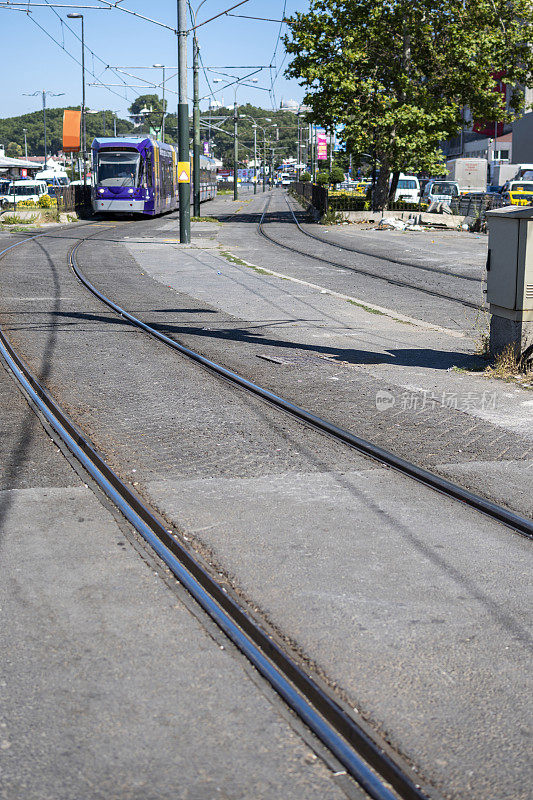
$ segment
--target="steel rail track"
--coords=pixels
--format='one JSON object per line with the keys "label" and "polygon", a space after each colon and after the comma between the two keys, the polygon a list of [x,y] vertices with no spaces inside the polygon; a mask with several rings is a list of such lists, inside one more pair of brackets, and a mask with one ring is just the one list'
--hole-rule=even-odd
{"label": "steel rail track", "polygon": [[343,270],[367,276],[387,283],[391,285],[412,289],[434,297],[454,302],[468,308],[478,311],[484,309],[481,305],[449,295],[425,288],[407,281],[403,281],[377,274],[359,267],[354,267],[313,254],[281,242],[265,232],[263,219],[272,199],[270,196],[261,215],[258,225],[258,232],[265,238],[273,244],[302,256],[339,268]]}
{"label": "steel rail track", "polygon": [[[297,715],[344,766],[347,771],[373,800],[427,800],[428,796],[367,734],[350,715],[303,670],[211,576],[167,529],[165,525],[128,485],[123,483],[74,423],[39,382],[0,329],[0,355],[30,401],[102,490],[170,569],[179,581],[228,637],[250,661]],[[70,253],[71,265],[74,252],[88,237],[72,248]],[[118,307],[110,301],[105,302],[116,311]],[[127,319],[132,317],[122,310],[121,315]],[[0,252],[0,257],[13,247]],[[150,329],[138,320],[143,329]]]}
{"label": "steel rail track", "polygon": [[[427,796],[419,785],[413,782],[388,754],[306,673],[277,644],[220,586],[170,533],[129,487],[122,483],[76,427],[32,375],[14,351],[4,334],[0,330],[0,353],[31,399],[83,465],[199,603],[326,746],[330,749],[367,793],[376,800],[394,800],[388,783],[401,799],[418,800]],[[533,523],[526,519],[410,463],[310,413],[189,349],[135,317],[101,293],[82,273],[76,260],[77,251],[89,237],[85,237],[71,248],[69,262],[77,277],[95,297],[132,324],[227,380],[244,388],[313,427],[438,491],[484,513],[527,537],[533,537]],[[25,240],[9,248],[23,244]]]}
{"label": "steel rail track", "polygon": [[496,521],[504,524],[521,534],[533,538],[533,521],[515,513],[504,507],[475,494],[452,482],[434,473],[404,459],[385,449],[306,410],[194,351],[139,319],[99,291],[85,276],[78,265],[76,255],[84,240],[80,240],[72,249],[69,256],[70,264],[75,274],[84,286],[98,299],[124,319],[188,358],[205,367],[210,371],[239,386],[323,433],[327,434],[360,452],[412,479],[486,515]]}
{"label": "steel rail track", "polygon": [[366,256],[387,262],[419,269],[425,271],[476,283],[480,283],[481,279],[472,276],[464,275],[436,267],[434,268],[400,259],[396,259],[388,256],[383,256],[323,239],[323,238],[304,229],[297,219],[293,209],[290,204],[288,198],[285,198],[288,207],[298,228],[303,234],[324,244],[343,250]]}

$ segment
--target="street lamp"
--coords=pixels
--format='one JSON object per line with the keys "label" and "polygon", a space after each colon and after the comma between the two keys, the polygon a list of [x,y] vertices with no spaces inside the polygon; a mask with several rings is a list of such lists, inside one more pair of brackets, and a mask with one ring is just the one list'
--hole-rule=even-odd
{"label": "street lamp", "polygon": [[165,66],[161,64],[153,64],[154,68],[162,68],[162,97],[163,113],[162,122],[161,139],[164,144],[165,140],[165,81]]}
{"label": "street lamp", "polygon": [[[240,79],[237,79],[234,91],[234,171],[234,176],[233,199],[238,201],[238,116],[237,91],[240,86]],[[257,83],[259,79],[252,79],[252,83]]]}
{"label": "street lamp", "polygon": [[42,95],[43,113],[44,135],[44,169],[46,169],[47,161],[47,136],[46,113],[46,95],[55,96],[63,96],[65,93],[56,93],[45,90],[37,91],[33,93],[23,93],[24,96],[33,96]]}
{"label": "street lamp", "polygon": [[[263,132],[263,159],[262,161],[263,165],[262,186],[262,190],[264,194],[266,187],[266,129],[269,127],[277,127],[276,123],[264,127],[260,125],[254,120],[256,126],[260,128]],[[271,118],[265,118],[260,121],[271,122]]]}
{"label": "street lamp", "polygon": [[27,129],[25,128],[23,128],[24,138],[25,156],[26,162],[28,157],[27,150]]}
{"label": "street lamp", "polygon": [[82,69],[82,95],[81,118],[82,157],[83,163],[83,178],[84,186],[86,186],[87,179],[86,174],[86,134],[85,111],[85,58],[84,35],[84,18],[83,14],[77,13],[70,13],[66,15],[70,19],[81,19],[81,35],[82,57],[82,61],[81,65]]}
{"label": "street lamp", "polygon": [[198,12],[206,0],[202,0],[194,11],[189,1],[189,9],[193,25],[193,131],[193,213],[195,217],[200,216],[200,121],[199,98],[199,47],[196,32],[196,20]]}
{"label": "street lamp", "polygon": [[[254,134],[254,194],[258,193],[257,192],[257,136],[256,131],[259,126],[256,119],[250,115],[242,115],[248,118],[253,120],[254,124],[253,126]],[[271,122],[271,118],[266,118],[262,121]]]}

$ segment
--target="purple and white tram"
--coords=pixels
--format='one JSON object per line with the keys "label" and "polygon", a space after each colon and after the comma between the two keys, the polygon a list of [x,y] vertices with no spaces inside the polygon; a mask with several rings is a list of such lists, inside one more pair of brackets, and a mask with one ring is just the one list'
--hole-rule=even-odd
{"label": "purple and white tram", "polygon": [[[151,216],[178,209],[178,180],[177,175],[178,151],[176,146],[163,143],[148,135],[107,138],[94,138],[92,145],[92,204],[94,212],[135,213]],[[200,155],[200,201],[213,198],[216,194],[216,171],[213,159]]]}

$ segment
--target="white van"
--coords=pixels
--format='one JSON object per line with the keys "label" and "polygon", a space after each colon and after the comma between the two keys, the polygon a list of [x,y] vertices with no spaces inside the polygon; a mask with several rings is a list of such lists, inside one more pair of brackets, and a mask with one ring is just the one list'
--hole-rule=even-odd
{"label": "white van", "polygon": [[48,185],[56,185],[62,187],[70,185],[67,173],[61,170],[56,170],[46,169],[48,170],[43,170],[35,174],[35,180],[39,181],[43,181]]}
{"label": "white van", "polygon": [[2,178],[0,181],[0,204],[3,204],[7,200],[10,186],[11,186],[11,180]]}
{"label": "white van", "polygon": [[423,195],[423,199],[430,204],[434,201],[444,202],[450,204],[452,200],[458,198],[460,195],[459,185],[456,181],[436,180],[430,180],[425,187]]}
{"label": "white van", "polygon": [[400,174],[394,200],[395,202],[399,201],[418,202],[420,193],[420,186],[418,178],[413,175],[408,175]]}
{"label": "white van", "polygon": [[48,194],[48,188],[45,181],[27,180],[21,180],[12,182],[7,195],[7,201],[3,202],[9,204],[18,203],[24,201],[32,201],[37,202],[44,195]]}

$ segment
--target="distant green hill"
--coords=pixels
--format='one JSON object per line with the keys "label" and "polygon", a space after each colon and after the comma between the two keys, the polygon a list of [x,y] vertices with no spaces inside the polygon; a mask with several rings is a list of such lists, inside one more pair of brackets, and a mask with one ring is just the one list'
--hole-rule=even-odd
{"label": "distant green hill", "polygon": [[[42,110],[16,117],[0,119],[0,144],[3,144],[7,152],[10,142],[20,146],[20,153],[24,155],[24,128],[26,128],[28,155],[44,155],[44,134],[43,115]],[[49,154],[55,154],[62,149],[62,138],[63,108],[52,108],[46,110],[47,132],[47,146]],[[100,111],[98,114],[87,114],[86,119],[87,143],[89,148],[93,137],[103,135],[103,115]],[[130,120],[117,119],[117,133],[128,133],[134,130]],[[106,111],[106,135],[113,134],[113,116],[111,111]]]}
{"label": "distant green hill", "polygon": [[[277,163],[285,156],[297,156],[297,115],[287,111],[264,109],[248,104],[239,107],[239,159],[252,158],[254,136],[252,116],[266,129],[267,161],[271,158],[271,147],[275,148],[275,156]],[[44,134],[42,109],[25,115],[0,120],[0,144],[4,145],[7,151],[11,142],[20,147],[19,154],[24,154],[24,127],[27,132],[28,155],[44,155]],[[213,121],[210,130],[213,153],[229,167],[233,167],[233,108],[220,108],[210,113],[202,111],[201,140],[208,139],[208,120]],[[55,154],[62,149],[62,132],[63,108],[52,108],[47,110],[47,145],[49,154]],[[88,150],[94,137],[103,135],[103,116],[101,111],[95,114],[87,114],[86,120],[87,142]],[[167,141],[176,141],[176,114],[168,114],[165,121]],[[117,124],[117,134],[140,133],[142,128],[134,128],[130,120],[118,119]],[[257,153],[260,160],[263,154],[263,130],[257,128]],[[113,115],[109,109],[106,113],[106,135],[113,135]],[[307,131],[307,125],[302,120],[301,125],[303,142]],[[223,128],[224,133],[216,127]]]}

